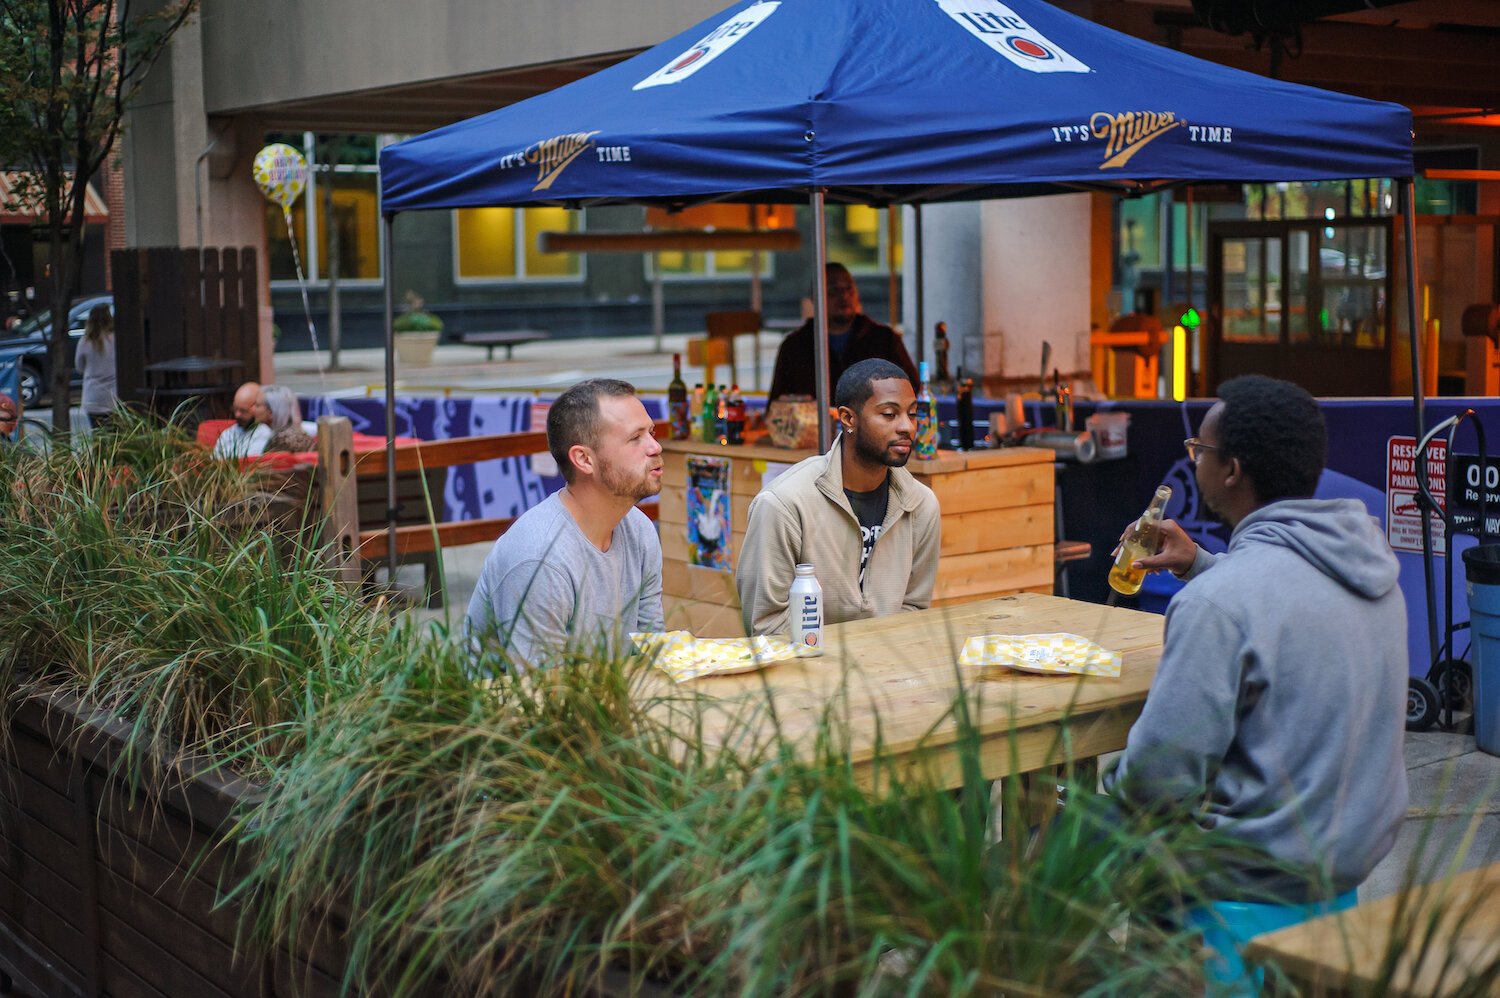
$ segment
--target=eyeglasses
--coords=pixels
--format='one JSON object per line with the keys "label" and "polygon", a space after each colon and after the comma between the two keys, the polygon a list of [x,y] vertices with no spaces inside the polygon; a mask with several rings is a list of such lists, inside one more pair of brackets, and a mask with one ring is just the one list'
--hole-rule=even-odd
{"label": "eyeglasses", "polygon": [[1200,461],[1202,451],[1211,450],[1217,451],[1223,449],[1218,445],[1208,444],[1195,437],[1184,439],[1183,443],[1190,461],[1195,465]]}

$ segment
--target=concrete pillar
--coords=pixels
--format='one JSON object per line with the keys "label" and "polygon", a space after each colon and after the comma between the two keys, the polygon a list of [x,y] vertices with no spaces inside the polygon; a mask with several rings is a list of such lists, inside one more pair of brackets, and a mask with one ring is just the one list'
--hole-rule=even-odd
{"label": "concrete pillar", "polygon": [[125,242],[128,247],[196,246],[201,232],[204,246],[251,247],[256,251],[260,287],[258,291],[262,369],[245,375],[265,382],[274,381],[272,325],[264,214],[266,205],[251,176],[251,163],[264,135],[261,123],[254,115],[209,118],[204,103],[202,33],[198,17],[179,29],[128,112],[120,148],[127,202]]}
{"label": "concrete pillar", "polygon": [[1088,376],[1093,267],[1090,237],[1094,214],[1092,196],[1086,193],[983,202],[980,219],[981,294],[985,383],[993,388],[1015,386],[1034,389],[1040,375],[1043,340],[1052,345],[1047,375],[1056,367],[1064,376]]}
{"label": "concrete pillar", "polygon": [[[971,370],[982,362],[981,289],[982,275],[978,250],[981,208],[977,201],[926,205],[922,208],[924,253],[925,329],[917,330],[916,301],[916,281],[915,212],[909,208],[903,220],[903,325],[907,332],[907,345],[914,359],[917,355],[917,335],[921,336],[925,345],[924,357],[933,362],[933,328],[936,322],[946,322],[950,341],[949,369],[951,374],[960,365]],[[970,351],[966,360],[966,343]]]}

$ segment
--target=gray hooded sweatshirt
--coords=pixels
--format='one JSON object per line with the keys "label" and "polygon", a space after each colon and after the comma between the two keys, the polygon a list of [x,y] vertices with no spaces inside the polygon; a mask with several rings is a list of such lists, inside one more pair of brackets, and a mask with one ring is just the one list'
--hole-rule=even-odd
{"label": "gray hooded sweatshirt", "polygon": [[1360,883],[1393,845],[1408,802],[1402,748],[1408,666],[1405,605],[1398,583],[1398,565],[1379,526],[1356,500],[1285,500],[1265,506],[1244,519],[1233,532],[1227,552],[1215,557],[1200,550],[1188,584],[1168,605],[1164,653],[1141,716],[1129,734],[1127,749],[1105,786],[1130,809],[1157,811],[1196,807],[1199,821],[1269,855],[1271,863],[1239,862],[1212,871],[1227,891],[1271,892],[1292,901],[1350,889]]}

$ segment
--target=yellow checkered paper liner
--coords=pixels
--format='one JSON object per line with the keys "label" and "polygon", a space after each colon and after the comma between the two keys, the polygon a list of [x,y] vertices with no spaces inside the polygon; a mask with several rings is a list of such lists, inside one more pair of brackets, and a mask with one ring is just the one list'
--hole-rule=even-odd
{"label": "yellow checkered paper liner", "polygon": [[688,631],[676,630],[667,632],[631,633],[631,638],[642,654],[650,658],[655,666],[666,672],[678,683],[710,675],[752,671],[773,663],[817,654],[821,649],[801,649],[782,637],[758,636],[751,638],[697,638]]}
{"label": "yellow checkered paper liner", "polygon": [[1121,655],[1078,635],[1067,633],[1048,633],[1023,635],[985,635],[968,638],[960,656],[960,664],[966,666],[1001,666],[1022,671],[1055,674],[1073,674],[1117,678],[1121,675]]}

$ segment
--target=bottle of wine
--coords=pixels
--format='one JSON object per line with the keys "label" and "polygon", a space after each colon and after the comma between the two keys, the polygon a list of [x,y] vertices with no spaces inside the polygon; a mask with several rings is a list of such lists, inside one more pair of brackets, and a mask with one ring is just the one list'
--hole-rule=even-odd
{"label": "bottle of wine", "polygon": [[1160,547],[1161,537],[1160,527],[1172,489],[1166,485],[1160,485],[1149,505],[1121,544],[1113,566],[1108,576],[1108,583],[1115,590],[1124,595],[1134,595],[1141,589],[1146,571],[1132,566],[1135,561],[1156,554]]}
{"label": "bottle of wine", "polygon": [[914,457],[924,460],[934,458],[937,452],[938,432],[938,421],[936,400],[929,389],[929,366],[927,361],[922,361],[919,365],[919,375],[920,385],[916,400],[917,411],[913,445]]}
{"label": "bottle of wine", "polygon": [[673,377],[668,388],[668,397],[671,438],[675,440],[687,439],[690,431],[688,394],[687,387],[681,376],[681,354],[677,353],[673,355]]}
{"label": "bottle of wine", "polygon": [[739,445],[744,443],[744,431],[746,420],[746,412],[745,403],[739,387],[736,383],[731,386],[730,394],[726,408],[727,424],[727,443],[733,445]]}

